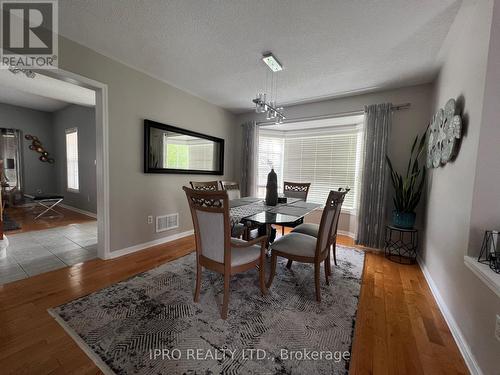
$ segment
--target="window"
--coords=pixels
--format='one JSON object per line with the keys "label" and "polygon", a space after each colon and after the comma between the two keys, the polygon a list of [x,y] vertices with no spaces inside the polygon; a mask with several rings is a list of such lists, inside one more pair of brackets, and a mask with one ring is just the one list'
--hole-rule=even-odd
{"label": "window", "polygon": [[283,154],[284,140],[280,137],[268,133],[267,136],[265,132],[261,131],[259,136],[258,159],[258,170],[257,193],[259,197],[264,197],[266,192],[267,176],[271,168],[273,167],[278,177],[278,191],[281,192],[283,179],[282,175],[283,169]]}
{"label": "window", "polygon": [[213,170],[216,158],[216,147],[214,147],[214,142],[190,136],[183,135],[175,137],[169,136],[166,132],[163,135],[163,141],[162,150],[165,150],[164,155],[164,164],[165,168],[180,169],[207,170]]}
{"label": "window", "polygon": [[330,190],[348,186],[352,189],[345,199],[343,209],[356,211],[360,184],[360,172],[362,148],[362,128],[359,115],[352,119],[346,118],[341,125],[334,125],[340,119],[332,119],[316,121],[313,129],[308,122],[263,127],[260,131],[259,140],[259,168],[258,191],[261,196],[265,195],[265,187],[268,173],[270,169],[267,160],[271,160],[278,177],[278,183],[281,191],[284,180],[295,182],[311,182],[308,200],[315,203],[324,204]]}
{"label": "window", "polygon": [[66,129],[66,153],[67,175],[67,187],[68,191],[79,192],[79,182],[78,159],[78,132],[76,128],[71,129]]}

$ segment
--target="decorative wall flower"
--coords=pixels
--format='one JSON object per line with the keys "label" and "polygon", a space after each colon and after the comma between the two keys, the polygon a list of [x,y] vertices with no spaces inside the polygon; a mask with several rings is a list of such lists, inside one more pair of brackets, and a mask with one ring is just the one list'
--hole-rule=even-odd
{"label": "decorative wall flower", "polygon": [[447,163],[449,161],[455,156],[457,151],[456,147],[457,141],[461,137],[462,131],[462,120],[460,115],[455,112],[457,112],[455,99],[449,99],[446,104],[445,107],[441,109],[434,115],[430,125],[427,158],[427,168],[436,168]]}
{"label": "decorative wall flower", "polygon": [[25,139],[32,142],[30,146],[29,144],[29,149],[39,153],[42,155],[39,158],[40,161],[45,162],[52,164],[56,161],[55,160],[54,158],[49,157],[49,153],[44,149],[42,144],[38,137],[29,134],[25,134]]}

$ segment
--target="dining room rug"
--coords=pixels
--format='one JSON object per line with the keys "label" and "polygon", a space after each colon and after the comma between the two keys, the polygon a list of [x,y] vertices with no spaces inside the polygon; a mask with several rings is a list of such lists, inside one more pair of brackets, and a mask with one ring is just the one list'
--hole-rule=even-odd
{"label": "dining room rug", "polygon": [[258,272],[253,270],[232,277],[228,317],[225,321],[220,318],[220,305],[222,301],[223,282],[220,275],[204,269],[200,303],[194,303],[195,257],[193,253],[48,311],[105,374],[347,374],[364,262],[364,252],[353,248],[337,246],[338,267],[332,264],[333,275],[328,286],[324,280],[323,268],[321,275],[321,303],[315,302],[314,274],[312,265],[294,262],[290,271],[285,267],[287,260],[279,259],[276,276],[268,294],[262,298],[258,285]]}

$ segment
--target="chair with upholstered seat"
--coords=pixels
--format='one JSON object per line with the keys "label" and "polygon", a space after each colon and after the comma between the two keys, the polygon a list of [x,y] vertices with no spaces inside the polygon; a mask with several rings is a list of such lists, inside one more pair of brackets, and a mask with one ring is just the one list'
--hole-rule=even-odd
{"label": "chair with upholstered seat", "polygon": [[205,191],[219,191],[219,182],[217,181],[211,181],[201,182],[191,181],[190,184],[192,188],[192,189],[196,190]]}
{"label": "chair with upholstered seat", "polygon": [[230,287],[230,276],[239,273],[258,267],[259,271],[260,290],[263,296],[266,292],[264,276],[264,265],[267,237],[263,236],[249,242],[231,238],[231,233],[229,213],[229,201],[226,191],[199,191],[183,187],[189,203],[195,232],[197,274],[194,301],[198,303],[200,294],[202,270],[203,267],[222,274],[224,279],[224,294],[221,314],[222,320],[227,318]]}
{"label": "chair with upholstered seat", "polygon": [[240,186],[237,182],[227,181],[220,181],[221,188],[226,191],[230,200],[237,199],[241,198]]}
{"label": "chair with upholstered seat", "polygon": [[331,230],[337,209],[340,204],[338,192],[334,191],[330,191],[322,215],[317,237],[301,233],[290,233],[281,237],[271,244],[271,272],[267,286],[269,289],[275,275],[277,263],[277,257],[283,257],[288,259],[288,260],[314,264],[316,299],[319,303],[321,301],[320,288],[320,271],[321,263],[324,262],[326,283],[329,284],[329,274],[328,270],[329,258],[329,250],[331,234]]}
{"label": "chair with upholstered seat", "polygon": [[[229,200],[232,200],[241,198],[241,194],[239,185],[237,182],[227,181],[220,181],[220,185],[222,189],[227,192]],[[246,224],[241,223],[237,223],[233,225],[231,233],[232,237],[238,238],[242,237],[247,240],[249,237],[249,229]]]}
{"label": "chair with upholstered seat", "polygon": [[[289,198],[293,198],[300,199],[306,202],[308,194],[311,183],[303,183],[289,182],[285,181],[283,187],[283,193],[285,197]],[[284,231],[285,227],[290,227],[292,228],[302,223],[303,219],[298,220],[298,221],[290,223],[284,223],[280,226],[282,226],[282,235],[284,235]]]}
{"label": "chair with upholstered seat", "polygon": [[[331,229],[330,246],[333,251],[334,264],[337,265],[336,254],[336,243],[338,226],[341,210],[342,205],[346,195],[351,189],[347,189],[339,188],[336,194],[336,198],[339,203],[337,207]],[[319,225],[312,223],[304,223],[295,227],[292,231],[294,233],[300,233],[309,235],[314,237],[318,237],[319,229]],[[293,262],[289,261],[286,267],[290,268],[292,263]],[[330,265],[328,263],[329,273],[331,275]]]}

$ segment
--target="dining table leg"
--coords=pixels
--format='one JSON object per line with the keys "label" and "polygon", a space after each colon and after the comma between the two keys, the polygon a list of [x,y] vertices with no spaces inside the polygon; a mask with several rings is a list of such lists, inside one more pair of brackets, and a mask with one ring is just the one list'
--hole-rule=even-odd
{"label": "dining table leg", "polygon": [[267,236],[266,249],[267,249],[266,254],[269,257],[271,254],[270,246],[274,240],[276,236],[276,229],[272,227],[272,224],[268,223],[259,227],[259,236],[263,235]]}

